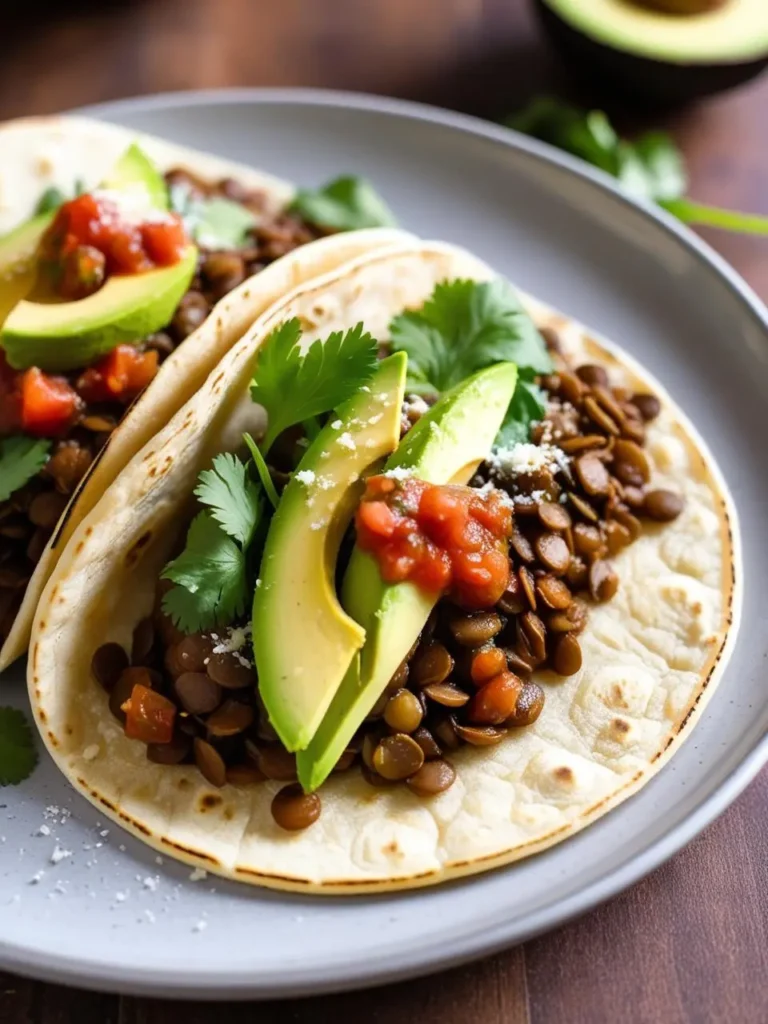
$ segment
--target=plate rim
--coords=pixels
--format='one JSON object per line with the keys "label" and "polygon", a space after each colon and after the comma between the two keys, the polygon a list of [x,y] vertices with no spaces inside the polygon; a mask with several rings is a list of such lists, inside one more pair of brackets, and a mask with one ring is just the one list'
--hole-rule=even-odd
{"label": "plate rim", "polygon": [[[768,736],[763,736],[711,793],[706,796],[679,822],[641,853],[631,853],[610,874],[529,916],[525,925],[502,923],[492,930],[448,937],[414,965],[404,969],[396,954],[388,954],[371,967],[371,963],[346,963],[332,975],[320,968],[303,968],[276,982],[239,967],[231,972],[158,968],[128,969],[115,976],[114,965],[104,961],[81,961],[73,954],[38,954],[32,945],[11,944],[0,937],[0,967],[22,976],[109,992],[197,999],[261,999],[318,994],[369,987],[414,978],[489,955],[555,928],[603,903],[658,868],[723,813],[768,762]],[[656,204],[627,196],[610,176],[553,147],[477,117],[421,103],[363,93],[313,88],[274,88],[248,87],[175,91],[142,95],[80,107],[63,113],[110,119],[123,113],[227,104],[285,105],[298,104],[383,113],[408,120],[436,124],[522,152],[588,182],[635,211],[640,210],[718,276],[768,335],[768,308],[730,264],[706,242]]]}

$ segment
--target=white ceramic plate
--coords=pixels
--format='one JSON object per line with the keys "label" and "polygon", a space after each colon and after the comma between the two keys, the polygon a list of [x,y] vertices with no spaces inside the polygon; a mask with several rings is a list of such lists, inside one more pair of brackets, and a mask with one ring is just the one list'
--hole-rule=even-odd
{"label": "white ceramic plate", "polygon": [[[693,837],[734,799],[768,758],[768,710],[764,686],[768,610],[767,475],[764,454],[768,384],[768,313],[736,274],[703,243],[663,213],[628,201],[603,177],[546,147],[468,117],[394,101],[324,92],[255,90],[143,98],[89,109],[93,115],[258,165],[301,183],[315,184],[344,171],[368,175],[409,229],[466,245],[523,288],[580,319],[624,346],[665,383],[710,443],[736,498],[742,523],[746,571],[745,608],[739,642],[724,680],[689,742],[643,791],[582,833],[541,855],[475,879],[400,896],[336,899],[279,895],[210,879],[190,881],[189,870],[170,861],[158,864],[155,853],[101,820],[96,810],[74,794],[46,757],[25,785],[0,790],[0,966],[35,976],[106,989],[201,998],[286,996],[372,984],[438,969],[525,939],[580,913],[646,874]],[[25,707],[22,672],[18,667],[2,679],[3,699]],[[68,854],[52,863],[56,847]]]}

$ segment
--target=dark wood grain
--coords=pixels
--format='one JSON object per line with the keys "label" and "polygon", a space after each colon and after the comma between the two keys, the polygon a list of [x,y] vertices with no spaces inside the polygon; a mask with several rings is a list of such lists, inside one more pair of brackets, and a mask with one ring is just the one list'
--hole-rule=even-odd
{"label": "dark wood grain", "polygon": [[[726,814],[676,858],[627,893],[552,934],[486,961],[430,978],[365,992],[301,1001],[247,1005],[195,1006],[84,993],[0,974],[0,1024],[162,1024],[182,1018],[190,1024],[257,1022],[264,1024],[322,1024],[349,1019],[371,1024],[521,1024],[708,1023],[763,1024],[768,1018],[768,778],[765,772]],[[243,85],[308,85],[384,93],[436,103],[487,116],[497,116],[544,89],[602,104],[622,119],[607,97],[591,97],[569,82],[541,38],[525,0],[123,0],[104,3],[40,1],[3,12],[0,118],[57,110],[121,96],[173,89]],[[691,164],[691,194],[701,200],[768,213],[768,139],[764,128],[768,97],[768,78],[738,92],[668,119]],[[710,232],[707,237],[764,297],[768,299],[768,242]]]}

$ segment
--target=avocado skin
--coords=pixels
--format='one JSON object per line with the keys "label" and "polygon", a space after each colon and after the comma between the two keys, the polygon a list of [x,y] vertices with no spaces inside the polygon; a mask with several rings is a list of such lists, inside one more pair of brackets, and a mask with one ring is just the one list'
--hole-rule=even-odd
{"label": "avocado skin", "polygon": [[741,62],[695,64],[677,64],[628,53],[592,39],[564,21],[542,0],[534,0],[534,6],[545,30],[556,47],[574,72],[591,80],[599,87],[632,102],[634,106],[654,109],[684,105],[702,97],[734,88],[752,79],[768,67],[768,54],[758,59]]}

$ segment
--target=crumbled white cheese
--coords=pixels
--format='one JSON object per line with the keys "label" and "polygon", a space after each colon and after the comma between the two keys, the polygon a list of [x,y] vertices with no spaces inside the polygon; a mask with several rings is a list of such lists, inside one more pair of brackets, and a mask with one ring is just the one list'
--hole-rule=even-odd
{"label": "crumbled white cheese", "polygon": [[500,448],[493,451],[487,460],[493,475],[520,475],[547,469],[553,473],[566,468],[568,463],[568,457],[559,447],[548,444],[519,443],[509,448]]}
{"label": "crumbled white cheese", "polygon": [[63,860],[72,856],[72,851],[65,849],[57,844],[54,849],[50,857],[50,861],[52,864],[56,864]]}
{"label": "crumbled white cheese", "polygon": [[203,880],[208,877],[207,872],[203,869],[199,868],[195,868],[189,875],[189,881],[195,882]]}
{"label": "crumbled white cheese", "polygon": [[232,627],[228,629],[227,634],[224,638],[219,640],[219,636],[214,638],[220,641],[212,649],[214,654],[227,653],[237,653],[244,647],[251,633],[251,624],[249,623],[241,627]]}
{"label": "crumbled white cheese", "polygon": [[82,755],[85,761],[93,761],[98,755],[100,751],[98,744],[89,744],[83,751]]}
{"label": "crumbled white cheese", "polygon": [[315,473],[312,470],[307,469],[301,470],[295,473],[295,477],[299,482],[309,486],[315,481],[316,477]]}
{"label": "crumbled white cheese", "polygon": [[330,424],[332,430],[340,430],[343,424],[341,419],[337,419]]}
{"label": "crumbled white cheese", "polygon": [[142,883],[145,888],[152,892],[156,891],[159,885],[159,878],[155,876],[148,876],[144,878]]}
{"label": "crumbled white cheese", "polygon": [[377,442],[374,438],[370,438],[365,441],[364,447],[367,449],[371,449],[375,447]]}
{"label": "crumbled white cheese", "polygon": [[402,481],[414,475],[414,469],[400,466],[386,471],[381,475],[395,480]]}
{"label": "crumbled white cheese", "polygon": [[342,434],[337,438],[337,442],[339,445],[352,451],[356,450],[356,444],[350,433],[347,431]]}
{"label": "crumbled white cheese", "polygon": [[372,416],[368,419],[367,423],[372,426],[377,424],[383,417],[383,412]]}
{"label": "crumbled white cheese", "polygon": [[370,387],[366,385],[364,385],[360,387],[360,392],[370,393]]}
{"label": "crumbled white cheese", "polygon": [[39,827],[37,834],[43,836],[49,836],[51,833],[51,828],[47,825],[44,824]]}
{"label": "crumbled white cheese", "polygon": [[328,519],[321,519],[310,524],[310,529],[313,531],[317,531],[321,530],[326,527],[328,523]]}
{"label": "crumbled white cheese", "polygon": [[318,488],[322,490],[329,490],[335,486],[335,481],[330,477],[319,477],[317,481]]}

